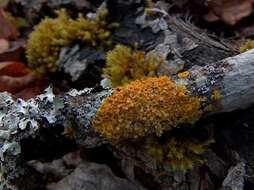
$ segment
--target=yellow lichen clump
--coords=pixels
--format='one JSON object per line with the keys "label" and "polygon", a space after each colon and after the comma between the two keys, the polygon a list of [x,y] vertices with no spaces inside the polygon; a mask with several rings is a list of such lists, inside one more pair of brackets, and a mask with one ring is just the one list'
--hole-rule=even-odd
{"label": "yellow lichen clump", "polygon": [[93,121],[93,124],[97,132],[99,132],[112,142],[118,142],[122,140],[143,137],[154,133],[160,136],[165,131],[178,127],[179,124],[188,123],[192,123],[201,117],[200,104],[200,98],[191,96],[186,88],[183,86],[176,84],[167,77],[152,77],[142,80],[137,80],[125,86],[115,89],[112,96],[105,99],[98,111]]}
{"label": "yellow lichen clump", "polygon": [[189,74],[189,72],[187,71],[183,71],[185,72],[178,73],[178,77],[182,79],[184,79],[188,78]]}
{"label": "yellow lichen clump", "polygon": [[240,52],[242,53],[254,48],[254,40],[247,40],[247,41],[243,43],[243,44],[240,48]]}
{"label": "yellow lichen clump", "polygon": [[217,101],[221,99],[221,95],[219,90],[214,90],[212,93],[211,99],[214,101]]}
{"label": "yellow lichen clump", "polygon": [[137,50],[133,50],[127,46],[121,45],[117,45],[112,51],[108,52],[106,62],[106,66],[103,70],[103,77],[110,79],[113,87],[120,86],[126,84],[130,82],[138,79],[142,79],[146,77],[151,77],[157,75],[156,71],[160,65],[164,63],[164,60],[160,57],[153,54],[145,54],[145,52]]}
{"label": "yellow lichen clump", "polygon": [[158,163],[169,166],[173,171],[177,170],[185,172],[190,169],[192,169],[194,165],[201,164],[205,161],[202,155],[206,152],[209,145],[215,141],[213,139],[209,139],[203,142],[200,141],[196,139],[190,138],[177,138],[173,137],[167,139],[166,142],[160,143],[155,139],[153,138],[147,138],[144,144],[145,148],[145,149],[149,155],[153,157]]}
{"label": "yellow lichen clump", "polygon": [[55,63],[58,58],[60,51],[62,47],[67,46],[74,42],[83,43],[94,47],[99,48],[110,43],[108,38],[110,34],[110,28],[112,28],[114,24],[109,24],[106,22],[107,10],[103,9],[98,13],[96,19],[90,19],[84,18],[80,13],[77,19],[73,19],[69,17],[64,9],[55,12],[57,13],[57,18],[45,18],[40,24],[35,27],[34,31],[30,34],[27,45],[27,50],[28,66],[32,69],[41,74],[55,71],[56,67]]}

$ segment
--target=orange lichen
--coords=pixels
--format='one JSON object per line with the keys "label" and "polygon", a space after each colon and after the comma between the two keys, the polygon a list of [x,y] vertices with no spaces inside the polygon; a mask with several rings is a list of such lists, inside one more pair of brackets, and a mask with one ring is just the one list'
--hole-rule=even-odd
{"label": "orange lichen", "polygon": [[200,110],[200,98],[191,96],[185,86],[179,85],[176,84],[167,77],[154,77],[135,81],[125,86],[115,89],[112,96],[105,99],[98,111],[93,121],[93,124],[97,132],[99,132],[112,142],[118,142],[127,139],[143,137],[154,133],[159,136],[164,132],[162,131],[170,130],[179,126],[179,124],[188,123],[193,123],[200,118],[202,112]]}

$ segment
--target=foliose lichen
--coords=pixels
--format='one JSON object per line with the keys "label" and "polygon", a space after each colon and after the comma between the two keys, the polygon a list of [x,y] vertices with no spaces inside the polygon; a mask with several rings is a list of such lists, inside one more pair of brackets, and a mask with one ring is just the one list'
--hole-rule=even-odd
{"label": "foliose lichen", "polygon": [[13,185],[13,181],[26,174],[26,169],[23,161],[22,154],[25,147],[21,147],[21,141],[30,138],[35,138],[41,135],[39,128],[42,126],[46,128],[49,127],[53,127],[56,125],[61,125],[65,127],[73,127],[66,124],[76,122],[75,130],[79,132],[76,137],[76,142],[80,142],[84,144],[84,147],[94,147],[102,143],[103,139],[92,130],[91,123],[92,118],[96,112],[104,98],[111,95],[111,89],[106,89],[99,92],[90,88],[86,88],[80,91],[76,90],[71,90],[63,96],[56,96],[50,87],[45,90],[45,93],[26,101],[20,99],[14,100],[11,96],[11,94],[5,93],[0,93],[0,171],[0,180],[1,178],[0,188],[6,189],[6,186]]}
{"label": "foliose lichen", "polygon": [[103,77],[111,80],[112,86],[115,87],[127,84],[134,80],[157,76],[157,71],[160,66],[165,62],[160,56],[150,53],[151,54],[145,54],[145,52],[138,50],[134,50],[126,46],[122,45],[118,45],[111,51],[107,52],[106,62],[106,66],[103,70]]}
{"label": "foliose lichen", "polygon": [[185,86],[179,85],[176,84],[167,77],[152,77],[146,79],[134,81],[127,85],[114,89],[112,96],[106,98],[102,103],[93,120],[93,126],[95,127],[96,131],[100,133],[113,143],[128,139],[133,139],[146,136],[154,133],[159,137],[164,131],[168,131],[179,126],[179,124],[188,123],[193,123],[199,119],[202,113],[200,109],[200,104],[201,98],[192,96],[186,88]]}
{"label": "foliose lichen", "polygon": [[62,101],[57,101],[57,99],[53,93],[51,88],[45,89],[45,93],[27,101],[20,99],[16,100],[12,99],[11,95],[7,93],[0,93],[0,108],[1,106],[0,115],[0,174],[4,175],[4,180],[7,186],[8,185],[9,179],[13,179],[24,173],[24,170],[22,166],[18,164],[21,152],[21,148],[20,141],[25,138],[29,136],[34,136],[38,132],[39,124],[42,120],[46,121],[50,124],[54,123],[58,120],[61,120],[63,116],[61,115],[59,110],[63,107]]}
{"label": "foliose lichen", "polygon": [[[96,133],[95,132],[93,127],[92,126],[92,122],[93,118],[100,106],[104,98],[105,98],[111,95],[112,93],[111,89],[105,89],[99,92],[94,92],[92,88],[87,88],[81,91],[74,90],[70,91],[67,95],[68,101],[67,100],[66,103],[67,108],[68,107],[67,118],[67,120],[73,120],[75,124],[75,126],[81,126],[79,127],[74,127],[73,135],[75,138],[76,142],[84,147],[91,148],[97,147],[105,142],[105,141],[106,140]],[[79,101],[73,101],[72,98],[76,99],[75,95],[76,96],[78,97]],[[68,102],[71,102],[70,106],[69,104]],[[73,119],[69,119],[68,117],[70,117]],[[79,102],[83,102],[82,104]]]}
{"label": "foliose lichen", "polygon": [[27,45],[27,52],[28,66],[39,74],[43,74],[51,72],[55,72],[57,68],[55,64],[59,56],[60,51],[62,47],[68,46],[75,42],[83,43],[89,46],[95,47],[99,49],[104,47],[110,45],[111,41],[109,39],[110,34],[110,30],[117,25],[114,23],[110,24],[106,22],[106,18],[109,12],[106,9],[102,8],[97,14],[95,18],[85,18],[81,13],[75,20],[69,17],[64,9],[56,11],[57,17],[55,18],[46,18],[42,20],[40,24],[35,27],[34,31],[30,34]]}

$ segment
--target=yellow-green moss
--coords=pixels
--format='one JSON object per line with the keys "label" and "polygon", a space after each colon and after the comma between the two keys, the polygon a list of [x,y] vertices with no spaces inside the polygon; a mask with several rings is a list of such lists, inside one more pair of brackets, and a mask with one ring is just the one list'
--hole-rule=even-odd
{"label": "yellow-green moss", "polygon": [[193,138],[177,138],[173,137],[166,140],[166,142],[160,143],[154,138],[150,137],[151,138],[147,138],[144,144],[146,152],[152,157],[160,164],[166,165],[170,167],[171,169],[175,171],[176,170],[185,172],[190,169],[192,169],[194,165],[201,164],[203,164],[205,160],[204,159],[202,155],[206,152],[209,145],[215,141],[211,139],[209,139],[203,142]]}
{"label": "yellow-green moss", "polygon": [[118,142],[126,139],[130,139],[142,137],[155,133],[159,136],[165,131],[178,127],[179,124],[188,123],[193,123],[200,118],[201,114],[200,107],[200,98],[191,96],[187,89],[183,86],[176,84],[167,77],[153,77],[142,80],[138,80],[119,88],[114,89],[112,96],[105,99],[98,111],[93,121],[93,124],[97,132],[99,132],[112,142]]}
{"label": "yellow-green moss", "polygon": [[113,50],[108,52],[106,62],[106,66],[103,70],[103,77],[110,79],[113,87],[121,86],[130,82],[138,79],[142,79],[146,77],[151,77],[157,75],[156,71],[159,67],[164,61],[161,57],[153,54],[145,54],[145,52],[137,50],[133,50],[130,48],[123,45],[117,45]]}
{"label": "yellow-green moss", "polygon": [[74,42],[83,43],[93,47],[100,48],[111,43],[108,38],[110,34],[110,30],[114,24],[108,24],[106,21],[106,17],[108,13],[106,9],[102,9],[94,20],[85,18],[80,13],[77,19],[73,19],[69,17],[64,9],[60,10],[61,11],[56,11],[58,17],[54,18],[46,18],[42,20],[40,24],[35,27],[34,31],[30,34],[27,45],[27,52],[28,66],[37,72],[42,74],[55,71],[56,67],[55,63],[58,58],[60,51],[62,47],[67,46]]}
{"label": "yellow-green moss", "polygon": [[242,53],[254,48],[254,40],[246,40],[248,41],[244,42],[240,48],[240,52]]}

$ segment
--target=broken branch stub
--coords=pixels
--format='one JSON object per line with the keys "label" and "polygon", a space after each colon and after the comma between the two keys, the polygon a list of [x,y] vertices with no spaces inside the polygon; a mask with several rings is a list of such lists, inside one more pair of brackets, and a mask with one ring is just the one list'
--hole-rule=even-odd
{"label": "broken branch stub", "polygon": [[180,79],[178,82],[184,83],[193,94],[199,96],[208,98],[206,104],[212,103],[214,93],[219,94],[216,101],[219,105],[216,110],[211,111],[215,113],[220,112],[228,112],[239,109],[243,109],[248,107],[253,104],[254,90],[253,85],[254,87],[254,48],[244,53],[231,57],[222,60],[215,63],[209,64],[202,67],[200,66],[195,66],[190,69],[189,72],[190,73],[187,79]]}

